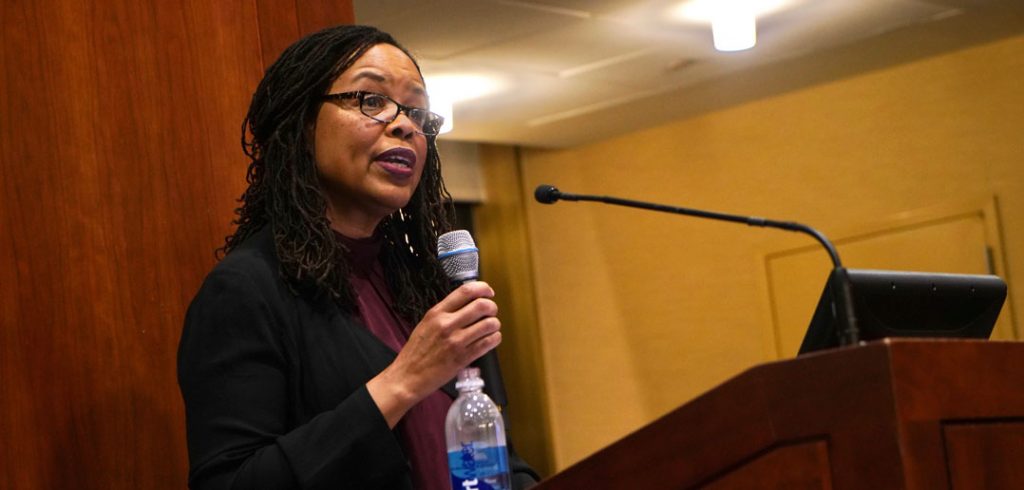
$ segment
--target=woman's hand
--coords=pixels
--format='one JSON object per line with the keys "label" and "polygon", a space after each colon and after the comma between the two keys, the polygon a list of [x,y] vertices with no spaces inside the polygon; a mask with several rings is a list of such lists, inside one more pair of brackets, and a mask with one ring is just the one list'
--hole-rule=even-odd
{"label": "woman's hand", "polygon": [[455,377],[458,371],[501,343],[500,322],[496,317],[498,310],[497,304],[493,301],[494,291],[486,282],[474,281],[461,285],[426,313],[392,364],[366,384],[370,394],[387,420],[389,427],[393,427],[411,407]]}

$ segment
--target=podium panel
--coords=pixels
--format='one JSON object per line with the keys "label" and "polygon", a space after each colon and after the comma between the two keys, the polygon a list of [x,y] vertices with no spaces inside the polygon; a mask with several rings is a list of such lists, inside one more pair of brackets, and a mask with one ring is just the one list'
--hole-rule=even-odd
{"label": "podium panel", "polygon": [[1006,421],[992,423],[980,422],[953,422],[945,424],[943,433],[950,475],[951,488],[955,489],[1024,488],[1024,419],[1018,419],[1012,422]]}
{"label": "podium panel", "polygon": [[742,464],[735,469],[701,487],[708,489],[719,490],[739,489],[764,490],[783,488],[788,489],[832,489],[827,440],[818,440],[781,446],[772,449],[748,462]]}
{"label": "podium panel", "polygon": [[538,490],[661,488],[685,489],[780,488],[855,490],[868,489],[973,489],[1024,488],[1024,414],[1024,343],[926,339],[900,340],[888,339],[856,347],[826,351],[790,360],[756,366],[539,484]]}

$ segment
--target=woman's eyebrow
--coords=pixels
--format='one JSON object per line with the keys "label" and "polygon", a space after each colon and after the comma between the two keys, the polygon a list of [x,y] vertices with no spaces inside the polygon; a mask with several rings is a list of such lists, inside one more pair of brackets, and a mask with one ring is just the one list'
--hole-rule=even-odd
{"label": "woman's eyebrow", "polygon": [[387,81],[386,77],[374,71],[367,70],[363,70],[355,75],[352,79],[352,81],[357,81],[361,79],[366,78],[376,82],[383,83]]}
{"label": "woman's eyebrow", "polygon": [[[379,72],[368,69],[365,69],[357,73],[353,76],[351,81],[354,82],[364,79],[368,79],[374,82],[383,84],[389,81],[388,77],[379,73]],[[413,84],[410,89],[413,94],[419,96],[426,96],[427,92],[421,84]]]}

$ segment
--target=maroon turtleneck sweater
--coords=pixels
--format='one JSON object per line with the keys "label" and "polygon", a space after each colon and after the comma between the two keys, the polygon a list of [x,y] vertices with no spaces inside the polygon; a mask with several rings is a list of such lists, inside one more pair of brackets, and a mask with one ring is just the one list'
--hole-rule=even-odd
{"label": "maroon turtleneck sweater", "polygon": [[[413,326],[398,316],[391,307],[393,302],[379,257],[383,239],[379,234],[363,239],[353,239],[336,234],[349,251],[351,274],[349,279],[357,298],[360,316],[365,326],[378,338],[397,353],[407,341]],[[450,490],[444,427],[447,411],[453,400],[447,393],[439,389],[411,408],[395,427],[400,441],[411,463],[414,487],[420,490]]]}

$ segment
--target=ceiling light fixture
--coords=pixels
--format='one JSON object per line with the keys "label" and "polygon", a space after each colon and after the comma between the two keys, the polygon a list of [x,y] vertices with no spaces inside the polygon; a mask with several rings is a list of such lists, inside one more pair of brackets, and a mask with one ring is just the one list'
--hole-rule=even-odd
{"label": "ceiling light fixture", "polygon": [[726,52],[735,51],[740,51],[752,48],[756,43],[756,17],[750,9],[742,8],[728,9],[723,7],[711,20],[714,46],[717,50]]}
{"label": "ceiling light fixture", "polygon": [[672,13],[674,17],[689,21],[711,23],[715,49],[722,51],[738,51],[752,48],[756,43],[756,18],[775,11],[795,2],[791,0],[690,0],[676,7]]}
{"label": "ceiling light fixture", "polygon": [[502,84],[496,79],[482,75],[462,74],[447,74],[443,75],[425,76],[425,81],[430,100],[430,110],[444,117],[444,123],[440,130],[440,134],[448,133],[454,129],[454,108],[455,104],[494,93],[502,89]]}
{"label": "ceiling light fixture", "polygon": [[443,117],[443,123],[439,130],[438,134],[444,134],[454,130],[454,103],[446,93],[437,93],[430,96],[430,110]]}

